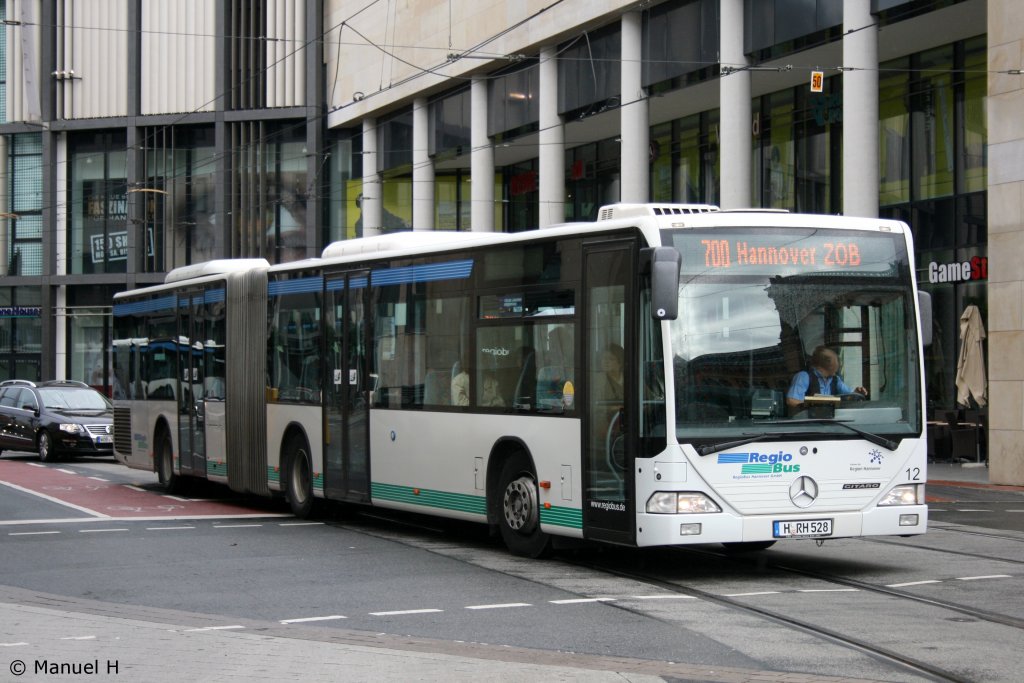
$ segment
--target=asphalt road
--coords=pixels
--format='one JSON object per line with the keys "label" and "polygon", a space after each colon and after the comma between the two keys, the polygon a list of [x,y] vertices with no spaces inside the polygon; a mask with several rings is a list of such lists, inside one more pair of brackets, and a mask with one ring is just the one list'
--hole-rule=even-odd
{"label": "asphalt road", "polygon": [[[184,496],[163,496],[152,475],[99,459],[41,466],[30,458],[5,454],[0,465],[0,549],[0,607],[17,610],[0,630],[0,659],[22,646],[52,657],[91,637],[137,674],[156,658],[173,667],[177,657],[155,633],[216,632],[226,660],[242,671],[260,657],[242,647],[242,635],[255,634],[309,644],[340,638],[378,638],[396,648],[423,641],[430,652],[518,653],[517,666],[528,666],[556,654],[555,665],[612,656],[625,671],[624,658],[658,663],[664,678],[688,679],[683,673],[668,673],[670,661],[700,668],[700,680],[752,680],[750,671],[799,676],[844,676],[874,680],[927,680],[925,675],[820,636],[831,628],[877,643],[959,675],[958,680],[1015,681],[1020,630],[933,606],[923,606],[820,578],[821,574],[912,592],[924,600],[950,601],[1024,620],[1024,605],[1006,598],[1020,593],[1024,576],[1024,496],[1020,492],[928,488],[943,503],[932,503],[930,533],[916,538],[780,543],[767,552],[738,560],[685,550],[585,550],[538,562],[512,557],[480,527],[405,515],[330,516],[311,521],[293,519],[280,501],[241,498],[220,487],[201,486]],[[733,608],[728,601],[815,625],[807,631]],[[173,622],[169,630],[120,632],[131,620]],[[111,646],[114,635],[138,639],[135,649]],[[198,658],[213,681],[220,661]],[[52,618],[56,624],[87,623],[83,629],[40,625]],[[724,670],[739,671],[738,678],[715,678]],[[394,678],[416,673],[396,666]]]}

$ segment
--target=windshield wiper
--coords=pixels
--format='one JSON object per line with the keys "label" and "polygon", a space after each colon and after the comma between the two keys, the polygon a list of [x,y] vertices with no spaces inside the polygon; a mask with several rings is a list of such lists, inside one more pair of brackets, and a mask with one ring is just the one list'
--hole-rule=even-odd
{"label": "windshield wiper", "polygon": [[781,435],[777,433],[758,433],[738,440],[715,443],[694,448],[701,457],[725,449],[733,448],[760,441],[766,440],[770,437],[776,437]]}
{"label": "windshield wiper", "polygon": [[882,436],[867,432],[851,425],[844,421],[831,418],[810,418],[808,419],[802,419],[790,420],[785,423],[790,424],[837,424],[861,436],[870,442],[888,449],[894,452],[899,446],[898,442],[888,439]]}
{"label": "windshield wiper", "polygon": [[[770,422],[761,424],[795,425],[804,424],[837,424],[861,436],[873,444],[895,451],[899,444],[895,441],[886,438],[860,429],[851,425],[844,421],[827,418],[819,418],[817,419],[800,419]],[[694,448],[701,457],[712,453],[745,445],[751,443],[767,440],[771,438],[784,438],[788,434],[777,432],[752,434],[744,438],[732,441],[714,443]]]}

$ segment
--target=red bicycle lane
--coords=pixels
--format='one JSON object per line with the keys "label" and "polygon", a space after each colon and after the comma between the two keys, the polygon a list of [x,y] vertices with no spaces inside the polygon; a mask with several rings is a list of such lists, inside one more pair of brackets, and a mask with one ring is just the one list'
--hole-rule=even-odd
{"label": "red bicycle lane", "polygon": [[129,518],[190,519],[209,517],[243,518],[248,517],[287,517],[291,515],[264,511],[238,503],[173,496],[132,486],[53,467],[20,461],[0,459],[0,486],[4,485],[78,511],[91,517],[125,519]]}

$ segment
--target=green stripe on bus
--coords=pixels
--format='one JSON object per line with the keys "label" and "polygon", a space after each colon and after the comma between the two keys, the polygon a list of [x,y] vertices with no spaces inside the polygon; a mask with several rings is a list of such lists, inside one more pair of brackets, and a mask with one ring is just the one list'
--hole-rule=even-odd
{"label": "green stripe on bus", "polygon": [[[399,486],[374,482],[371,486],[371,498],[434,508],[452,510],[482,515],[486,515],[486,497],[403,486]],[[541,522],[549,525],[580,529],[582,525],[582,510],[577,508],[554,507],[540,510]]]}
{"label": "green stripe on bus", "polygon": [[228,473],[227,463],[219,463],[211,460],[207,460],[207,476],[215,476],[226,477]]}
{"label": "green stripe on bus", "polygon": [[552,506],[551,508],[541,508],[540,513],[541,524],[543,524],[580,529],[582,528],[582,510],[577,508],[557,507]]}
{"label": "green stripe on bus", "polygon": [[371,487],[371,495],[373,499],[384,500],[441,509],[451,510],[481,515],[486,515],[486,497],[402,486],[372,482]]}

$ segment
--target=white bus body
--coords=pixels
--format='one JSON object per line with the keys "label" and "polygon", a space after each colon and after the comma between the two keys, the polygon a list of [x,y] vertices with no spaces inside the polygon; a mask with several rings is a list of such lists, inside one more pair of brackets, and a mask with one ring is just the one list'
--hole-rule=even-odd
{"label": "white bus body", "polygon": [[[583,538],[637,546],[717,542],[758,549],[781,539],[923,534],[926,530],[923,376],[913,254],[908,227],[895,221],[753,211],[721,212],[707,206],[617,205],[601,209],[601,220],[512,235],[423,233],[391,235],[330,245],[319,259],[270,267],[263,261],[215,262],[170,275],[166,284],[115,296],[115,367],[128,389],[115,399],[115,455],[125,465],[157,471],[169,487],[186,475],[224,482],[237,491],[287,496],[297,514],[307,514],[316,498],[374,505],[494,524],[515,553],[537,555],[556,537]],[[869,396],[813,397],[786,406],[791,382],[816,346],[829,346],[839,355],[846,385],[863,387]],[[160,396],[149,390],[163,383],[174,386]]]}

